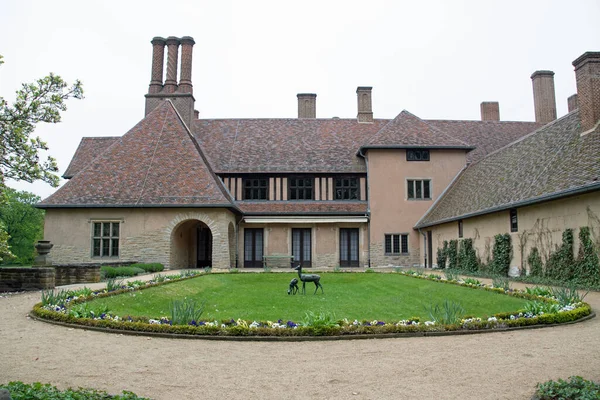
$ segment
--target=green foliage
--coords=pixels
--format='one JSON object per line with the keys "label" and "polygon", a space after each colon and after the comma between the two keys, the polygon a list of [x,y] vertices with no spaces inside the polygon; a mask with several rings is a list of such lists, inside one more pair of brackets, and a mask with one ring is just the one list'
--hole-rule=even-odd
{"label": "green foliage", "polygon": [[265,265],[263,267],[263,272],[268,273],[272,271],[272,267]]}
{"label": "green foliage", "polygon": [[510,266],[510,262],[512,258],[512,251],[511,236],[508,234],[498,234],[494,236],[494,244],[492,254],[492,260],[490,266],[492,273],[503,276],[507,276]]}
{"label": "green foliage", "polygon": [[5,188],[5,201],[0,203],[0,223],[2,223],[6,232],[10,237],[8,243],[11,251],[16,258],[10,261],[15,264],[31,264],[35,256],[34,243],[43,238],[44,211],[33,206],[42,199],[37,195],[24,191],[19,191],[9,188]]}
{"label": "green foliage", "polygon": [[459,272],[455,270],[449,268],[443,271],[446,279],[449,281],[457,281],[459,278]]}
{"label": "green foliage", "polygon": [[369,268],[366,268],[364,272],[367,273],[373,273],[375,272],[372,268],[368,267]]}
{"label": "green foliage", "polygon": [[528,257],[527,261],[529,268],[529,275],[534,277],[538,277],[543,276],[543,263],[537,247],[533,247]]}
{"label": "green foliage", "polygon": [[527,303],[524,308],[525,312],[530,313],[534,315],[547,314],[554,313],[558,313],[561,308],[559,304],[543,301],[539,301],[535,300],[537,301],[532,301]]}
{"label": "green foliage", "polygon": [[68,290],[59,290],[61,291],[49,290],[45,291],[43,290],[41,295],[41,299],[42,305],[56,305],[60,306],[63,305],[70,294]]}
{"label": "green foliage", "polygon": [[550,255],[546,264],[546,276],[552,279],[563,281],[571,279],[574,273],[574,263],[573,244],[574,238],[572,229],[564,229],[562,236],[562,244],[557,250]]}
{"label": "green foliage", "polygon": [[580,242],[578,254],[576,262],[576,278],[579,282],[591,285],[596,285],[600,283],[600,261],[593,242],[590,236],[590,231],[589,227],[581,227],[579,233],[579,240]]}
{"label": "green foliage", "polygon": [[321,311],[316,312],[308,311],[302,320],[299,325],[310,327],[330,327],[337,326],[338,324],[334,314],[329,312]]}
{"label": "green foliage", "polygon": [[93,303],[85,302],[86,303],[75,304],[74,306],[70,307],[68,313],[72,316],[76,318],[93,318],[101,316],[101,315],[109,312],[108,306],[104,304]]}
{"label": "green foliage", "polygon": [[508,278],[509,277],[499,276],[494,276],[492,282],[492,286],[495,288],[500,288],[506,291],[510,289],[510,282]]}
{"label": "green foliage", "polygon": [[119,280],[115,278],[108,278],[106,284],[107,284],[106,289],[109,292],[118,290],[122,288],[123,286],[123,280]]}
{"label": "green foliage", "polygon": [[437,257],[436,261],[438,266],[438,268],[446,268],[447,255],[448,251],[448,241],[444,240],[442,248],[438,248],[437,251]]}
{"label": "green foliage", "polygon": [[128,267],[142,269],[144,272],[149,273],[160,272],[164,270],[164,265],[160,263],[136,263],[129,265],[130,266]]}
{"label": "green foliage", "polygon": [[207,273],[207,274],[212,272],[212,267],[207,266],[203,268],[204,272]]}
{"label": "green foliage", "polygon": [[473,240],[470,238],[460,240],[458,260],[460,261],[459,267],[463,270],[474,272],[479,269],[479,263],[476,252],[473,246]]}
{"label": "green foliage", "polygon": [[236,274],[240,272],[238,268],[230,268],[229,271],[229,273],[234,274]]}
{"label": "green foliage", "polygon": [[201,317],[204,312],[206,302],[202,301],[199,307],[195,299],[185,298],[182,300],[173,300],[170,305],[171,322],[175,325],[186,325],[194,321],[200,321]]}
{"label": "green foliage", "polygon": [[105,278],[109,279],[119,277],[129,277],[136,276],[147,271],[141,268],[136,267],[132,266],[117,267],[103,266],[101,268],[101,272]]}
{"label": "green foliage", "polygon": [[550,287],[537,286],[530,288],[531,287],[526,287],[526,293],[536,296],[540,296],[547,297],[552,296],[552,290]]}
{"label": "green foliage", "polygon": [[450,240],[448,244],[447,253],[446,252],[448,263],[448,268],[451,269],[457,269],[459,265],[458,262],[458,241],[456,240]]}
{"label": "green foliage", "polygon": [[560,379],[556,382],[552,380],[542,383],[538,383],[536,387],[537,388],[536,395],[539,400],[552,400],[557,399],[580,400],[595,400],[600,398],[600,383],[596,383],[592,381],[584,379],[580,376],[571,376],[568,381]]}
{"label": "green foliage", "polygon": [[481,281],[478,280],[473,278],[467,278],[463,280],[463,283],[469,285],[473,285],[477,286],[481,285]]}
{"label": "green foliage", "polygon": [[582,301],[588,293],[587,291],[582,297],[573,285],[568,287],[558,287],[550,289],[551,294],[558,302],[561,306],[565,306],[578,303]]}
{"label": "green foliage", "polygon": [[0,384],[0,389],[8,389],[12,400],[29,400],[33,399],[56,400],[150,400],[146,398],[140,397],[129,391],[123,391],[121,395],[110,395],[105,392],[92,389],[84,389],[86,388],[60,390],[49,384],[42,384],[38,382],[30,384],[26,384],[20,381],[13,381],[6,384]]}
{"label": "green foliage", "polygon": [[427,307],[427,311],[429,315],[431,320],[439,324],[448,325],[452,325],[458,323],[463,317],[465,313],[465,309],[457,302],[445,300],[442,305],[437,304]]}

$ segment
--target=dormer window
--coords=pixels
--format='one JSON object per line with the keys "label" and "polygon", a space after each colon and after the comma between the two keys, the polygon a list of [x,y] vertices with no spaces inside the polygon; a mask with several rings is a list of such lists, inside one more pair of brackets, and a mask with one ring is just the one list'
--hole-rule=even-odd
{"label": "dormer window", "polygon": [[289,187],[288,200],[310,200],[314,199],[314,194],[313,187],[314,177],[289,177]]}
{"label": "dormer window", "polygon": [[407,161],[429,161],[430,159],[429,149],[408,149],[406,152]]}
{"label": "dormer window", "polygon": [[257,178],[254,177],[250,178],[244,178],[244,200],[267,200],[268,191],[269,187],[268,184],[269,180],[266,178]]}

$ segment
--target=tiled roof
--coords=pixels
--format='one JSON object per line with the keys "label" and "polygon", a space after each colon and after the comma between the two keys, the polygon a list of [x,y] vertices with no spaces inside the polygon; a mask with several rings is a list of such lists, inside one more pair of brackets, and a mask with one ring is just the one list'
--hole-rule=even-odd
{"label": "tiled roof", "polygon": [[215,119],[211,120],[195,120],[193,126],[195,135],[214,169],[218,173],[250,173],[269,172],[273,173],[314,172],[347,173],[358,172],[365,173],[366,169],[363,159],[356,156],[356,152],[362,144],[388,122],[388,120],[376,120],[372,123],[359,123],[354,119]]}
{"label": "tiled roof", "polygon": [[600,131],[581,136],[579,112],[575,111],[562,118],[489,155],[468,167],[450,187],[446,193],[418,223],[416,227],[424,227],[471,216],[527,204],[576,192],[582,190],[600,190]]}
{"label": "tiled roof", "polygon": [[138,206],[233,206],[223,186],[204,161],[200,149],[180,119],[170,101],[165,101],[132,129],[113,143],[103,152],[91,161],[60,189],[39,204],[40,207],[105,206],[133,207]]}
{"label": "tiled roof", "polygon": [[119,137],[83,137],[67,169],[63,175],[63,178],[69,179],[82,169],[111,145],[119,139]]}
{"label": "tiled roof", "polygon": [[482,158],[492,152],[503,147],[545,125],[533,122],[493,121],[475,121],[453,120],[427,120],[427,123],[455,138],[467,143],[476,148],[467,154],[467,162],[474,162]]}
{"label": "tiled roof", "polygon": [[240,201],[237,204],[244,214],[292,214],[296,215],[301,214],[367,214],[367,203],[363,201],[359,202],[355,201],[350,202],[330,201],[304,201],[260,202]]}
{"label": "tiled roof", "polygon": [[469,149],[473,147],[468,144],[458,139],[437,128],[407,111],[403,110],[399,115],[388,123],[380,130],[368,139],[363,142],[362,149],[377,148],[387,148],[391,147],[396,148],[425,147],[432,148],[460,148]]}

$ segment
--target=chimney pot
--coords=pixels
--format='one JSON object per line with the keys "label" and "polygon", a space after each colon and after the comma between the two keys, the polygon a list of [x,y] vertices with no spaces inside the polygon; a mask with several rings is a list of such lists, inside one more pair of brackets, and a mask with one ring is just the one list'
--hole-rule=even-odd
{"label": "chimney pot", "polygon": [[317,95],[313,93],[297,93],[298,103],[298,118],[316,118],[316,99]]}
{"label": "chimney pot", "polygon": [[151,42],[153,46],[153,54],[152,63],[151,80],[149,88],[148,93],[157,93],[161,91],[163,87],[163,77],[164,55],[164,49],[166,42],[165,38],[159,37],[154,37]]}
{"label": "chimney pot", "polygon": [[574,94],[567,98],[568,106],[568,111],[569,113],[577,109],[578,109],[578,98],[577,94]]}
{"label": "chimney pot", "polygon": [[577,89],[577,101],[581,120],[582,132],[585,132],[595,128],[600,118],[600,52],[586,52],[572,62],[575,69]]}
{"label": "chimney pot", "polygon": [[481,116],[481,121],[500,121],[499,104],[498,102],[482,102],[480,106]]}
{"label": "chimney pot", "polygon": [[189,36],[183,36],[180,41],[182,50],[181,55],[181,69],[179,85],[179,92],[184,93],[193,93],[192,80],[191,81],[192,67],[192,52],[193,46],[195,42],[193,38]]}
{"label": "chimney pot", "polygon": [[180,43],[180,39],[173,36],[167,37],[166,44],[168,49],[167,72],[167,76],[165,82],[164,88],[166,93],[172,93],[176,92],[177,88],[177,80],[178,52]]}
{"label": "chimney pot", "polygon": [[194,119],[199,119],[199,112],[198,110],[194,110]]}
{"label": "chimney pot", "polygon": [[358,109],[357,118],[358,122],[367,123],[373,123],[372,100],[372,87],[360,86],[356,89],[357,97]]}
{"label": "chimney pot", "polygon": [[533,86],[534,104],[536,122],[546,124],[556,119],[556,106],[554,82],[554,71],[540,70],[534,72],[531,76]]}

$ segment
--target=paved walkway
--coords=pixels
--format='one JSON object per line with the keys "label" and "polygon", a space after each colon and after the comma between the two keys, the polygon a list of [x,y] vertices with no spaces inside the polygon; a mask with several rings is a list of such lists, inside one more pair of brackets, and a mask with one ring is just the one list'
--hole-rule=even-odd
{"label": "paved walkway", "polygon": [[[531,330],[460,336],[288,343],[230,342],[152,338],[112,334],[60,327],[29,319],[26,314],[40,298],[39,292],[0,297],[0,382],[17,381],[51,383],[60,387],[91,387],[117,393],[124,389],[155,399],[419,399],[530,399],[537,382],[580,375],[589,379],[600,380],[600,317],[575,325]],[[600,310],[600,293],[594,291],[585,298],[595,310]]]}

